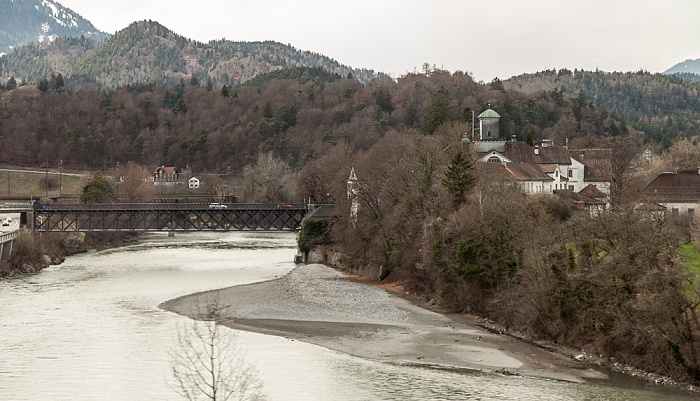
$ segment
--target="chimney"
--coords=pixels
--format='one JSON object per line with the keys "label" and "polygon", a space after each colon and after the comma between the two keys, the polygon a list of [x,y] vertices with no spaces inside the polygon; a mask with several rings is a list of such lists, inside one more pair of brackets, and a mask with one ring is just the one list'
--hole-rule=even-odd
{"label": "chimney", "polygon": [[516,143],[517,142],[516,137],[516,135],[512,135],[511,143],[512,141],[512,143]]}
{"label": "chimney", "polygon": [[535,146],[534,150],[534,154],[537,155],[539,155],[539,146]]}

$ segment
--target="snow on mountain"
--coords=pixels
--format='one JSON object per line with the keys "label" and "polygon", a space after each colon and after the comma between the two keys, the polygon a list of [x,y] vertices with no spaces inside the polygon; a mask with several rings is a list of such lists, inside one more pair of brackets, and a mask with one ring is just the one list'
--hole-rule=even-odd
{"label": "snow on mountain", "polygon": [[53,41],[57,37],[78,37],[83,36],[98,40],[102,40],[108,37],[109,35],[96,29],[91,23],[72,10],[53,0],[6,0],[0,2],[0,50],[0,54],[9,53],[16,47],[30,43]]}
{"label": "snow on mountain", "polygon": [[664,72],[664,74],[687,73],[691,73],[700,75],[700,59],[693,60],[689,59],[675,65],[669,69]]}

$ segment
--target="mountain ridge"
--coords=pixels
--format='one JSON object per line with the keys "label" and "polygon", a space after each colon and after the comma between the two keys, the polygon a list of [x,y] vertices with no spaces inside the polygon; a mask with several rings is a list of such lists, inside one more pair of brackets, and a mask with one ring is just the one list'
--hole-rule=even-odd
{"label": "mountain ridge", "polygon": [[664,74],[687,73],[692,73],[700,76],[700,59],[688,59],[684,61],[679,63],[678,63],[667,70],[662,73]]}
{"label": "mountain ridge", "polygon": [[231,86],[251,79],[257,75],[289,67],[321,67],[332,73],[345,76],[349,74],[366,83],[382,75],[371,70],[352,68],[321,54],[297,49],[291,46],[272,41],[256,42],[236,42],[222,39],[203,43],[182,36],[155,21],[143,20],[133,23],[101,42],[92,41],[87,38],[58,40],[42,44],[33,43],[19,48],[12,53],[0,58],[0,77],[5,81],[11,76],[19,77],[26,82],[36,82],[52,74],[61,73],[68,78],[96,84],[101,87],[109,89],[127,85],[155,83],[160,84],[173,84],[182,79],[197,79],[203,82],[210,82],[213,87]]}
{"label": "mountain ridge", "polygon": [[43,43],[52,41],[59,37],[77,37],[84,36],[98,41],[106,39],[109,35],[96,29],[91,22],[87,20],[74,11],[53,0],[12,0],[9,2],[5,1],[0,3],[0,44],[0,55],[9,53],[20,46],[32,43]]}

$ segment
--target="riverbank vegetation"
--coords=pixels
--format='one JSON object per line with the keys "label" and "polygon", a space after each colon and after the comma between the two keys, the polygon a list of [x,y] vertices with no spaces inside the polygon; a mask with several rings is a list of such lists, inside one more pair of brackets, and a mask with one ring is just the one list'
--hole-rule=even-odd
{"label": "riverbank vegetation", "polygon": [[[700,359],[696,351],[700,343],[700,320],[697,314],[699,289],[692,259],[697,259],[696,224],[691,217],[638,211],[636,205],[643,200],[636,195],[647,179],[649,166],[631,156],[613,187],[611,210],[597,214],[575,209],[569,201],[552,195],[527,196],[513,183],[503,179],[486,163],[471,163],[466,174],[453,174],[460,162],[459,152],[470,152],[453,137],[462,127],[458,123],[446,123],[432,135],[389,132],[367,151],[353,152],[342,146],[312,162],[307,169],[321,175],[338,210],[329,233],[334,249],[341,254],[343,267],[372,278],[401,281],[407,291],[460,311],[485,317],[534,340],[581,350],[581,355],[609,366],[633,366],[679,383],[700,384]],[[634,138],[627,136],[610,141],[617,153],[625,151],[614,142],[633,143]],[[347,190],[347,182],[350,169],[356,170],[355,192]],[[468,185],[457,192],[452,179]]]}
{"label": "riverbank vegetation", "polygon": [[87,251],[88,249],[112,246],[134,241],[138,234],[125,232],[104,232],[84,233],[80,232],[68,233],[35,233],[28,230],[22,229],[19,236],[14,242],[11,257],[8,261],[0,261],[0,279],[26,274],[36,273],[50,265],[60,264],[68,256]]}
{"label": "riverbank vegetation", "polygon": [[[205,173],[206,186],[233,188],[240,202],[307,202],[335,204],[336,214],[329,229],[321,227],[303,243],[310,246],[330,242],[349,269],[370,277],[401,280],[409,291],[465,312],[478,314],[535,339],[576,347],[609,361],[628,364],[690,383],[700,383],[700,325],[697,310],[695,271],[687,268],[678,250],[695,246],[696,222],[671,215],[635,212],[639,192],[658,172],[684,168],[700,155],[700,147],[693,138],[682,139],[679,146],[654,142],[618,113],[596,108],[585,92],[565,92],[555,87],[528,95],[506,87],[499,81],[480,83],[464,72],[451,73],[426,67],[422,73],[408,74],[395,81],[384,76],[365,85],[350,76],[328,76],[309,69],[286,80],[264,75],[252,85],[225,86],[216,90],[190,78],[174,86],[134,85],[107,91],[67,79],[65,85],[44,91],[30,85],[0,92],[0,129],[7,152],[0,154],[0,162],[31,166],[53,165],[110,172],[133,161],[150,171],[153,166],[186,166],[193,175]],[[551,196],[527,196],[486,164],[478,163],[465,142],[473,139],[475,115],[490,107],[502,115],[500,131],[505,137],[537,144],[546,139],[571,148],[612,149],[610,212],[591,215],[577,211],[569,201]],[[651,161],[641,158],[644,140],[654,156]],[[348,189],[348,176],[354,168],[358,180]],[[66,246],[59,241],[42,249]]]}

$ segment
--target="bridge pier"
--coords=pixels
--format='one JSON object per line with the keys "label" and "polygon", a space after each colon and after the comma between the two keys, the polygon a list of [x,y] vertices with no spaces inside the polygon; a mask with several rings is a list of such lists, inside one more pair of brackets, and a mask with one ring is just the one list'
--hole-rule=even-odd
{"label": "bridge pier", "polygon": [[31,230],[32,232],[34,229],[34,213],[32,209],[31,211],[21,212],[20,223],[22,224],[26,224],[27,229]]}

